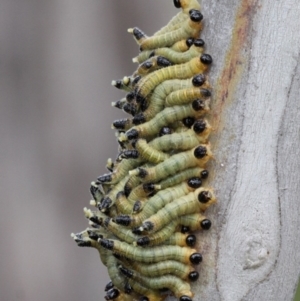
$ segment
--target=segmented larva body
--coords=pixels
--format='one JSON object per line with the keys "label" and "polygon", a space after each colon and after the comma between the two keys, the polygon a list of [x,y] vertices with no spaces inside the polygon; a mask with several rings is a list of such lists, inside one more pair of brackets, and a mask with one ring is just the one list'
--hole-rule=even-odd
{"label": "segmented larva body", "polygon": [[206,166],[212,155],[209,137],[212,130],[209,120],[211,88],[206,74],[212,61],[211,55],[205,53],[205,43],[200,37],[203,17],[197,0],[173,0],[175,7],[181,11],[164,27],[149,37],[143,31],[136,27],[129,30],[140,47],[140,54],[132,60],[140,64],[136,71],[120,80],[113,81],[112,85],[126,92],[126,96],[112,105],[132,115],[132,117],[114,121],[112,127],[117,130],[116,136],[120,146],[119,153],[115,161],[109,159],[107,163],[108,173],[100,176],[91,184],[90,191],[93,198],[90,204],[97,208],[93,211],[84,207],[84,213],[91,227],[72,236],[79,246],[93,247],[99,252],[101,260],[107,268],[111,280],[105,288],[106,294],[105,299],[121,301],[131,300],[152,301],[163,301],[167,295],[162,289],[166,289],[181,301],[192,301],[193,293],[189,283],[198,280],[199,274],[195,268],[202,260],[201,250],[196,250],[196,236],[191,231],[211,229],[211,221],[203,214],[216,200],[213,189],[205,186],[205,179],[209,176]]}

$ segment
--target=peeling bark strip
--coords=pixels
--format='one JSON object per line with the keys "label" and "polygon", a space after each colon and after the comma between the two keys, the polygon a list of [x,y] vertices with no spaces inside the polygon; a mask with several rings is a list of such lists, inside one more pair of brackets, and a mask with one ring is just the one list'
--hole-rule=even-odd
{"label": "peeling bark strip", "polygon": [[[116,160],[109,159],[107,165],[110,173],[99,176],[92,184],[90,190],[93,197],[92,203],[98,210],[94,211],[84,208],[85,216],[89,219],[91,227],[80,233],[71,235],[78,245],[96,248],[99,252],[102,261],[107,267],[111,280],[107,287],[106,300],[140,300],[157,301],[165,299],[169,294],[181,301],[192,301],[194,294],[190,284],[198,280],[199,276],[197,265],[206,260],[200,252],[206,253],[205,245],[200,242],[196,246],[196,236],[190,233],[197,230],[210,230],[212,223],[203,213],[217,201],[213,189],[204,185],[209,173],[205,166],[212,156],[211,146],[208,140],[212,128],[207,119],[210,109],[211,87],[208,80],[207,73],[212,63],[212,57],[205,52],[205,42],[199,38],[203,17],[197,0],[174,0],[174,5],[181,10],[166,26],[150,37],[137,27],[128,30],[133,36],[139,46],[141,53],[133,60],[140,64],[134,74],[112,82],[112,85],[127,92],[125,98],[112,105],[132,115],[131,118],[116,120],[113,124],[120,147],[120,152]],[[206,234],[198,234],[199,238],[204,238]]]}
{"label": "peeling bark strip", "polygon": [[224,103],[232,102],[238,86],[242,78],[242,73],[246,71],[247,63],[247,57],[245,54],[245,48],[249,48],[249,34],[251,30],[252,22],[258,1],[245,0],[240,2],[239,6],[237,10],[234,25],[232,31],[232,35],[228,50],[226,51],[226,55],[220,75],[217,81],[216,90],[216,104],[214,110],[214,114],[215,128],[218,128]]}

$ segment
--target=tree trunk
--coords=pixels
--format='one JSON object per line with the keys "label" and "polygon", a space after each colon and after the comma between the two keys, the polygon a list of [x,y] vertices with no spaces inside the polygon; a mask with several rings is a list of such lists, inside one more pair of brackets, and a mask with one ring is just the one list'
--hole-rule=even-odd
{"label": "tree trunk", "polygon": [[206,43],[208,52],[214,57],[214,65],[209,74],[214,90],[214,99],[211,118],[215,129],[211,142],[214,150],[215,159],[210,168],[214,174],[210,181],[218,196],[218,203],[210,212],[210,217],[214,222],[214,229],[203,236],[200,245],[203,250],[204,257],[199,284],[195,285],[195,300],[234,301],[274,300],[272,301],[293,300],[300,270],[299,235],[300,222],[298,197],[300,193],[300,103],[299,99],[300,85],[300,72],[299,61],[300,39],[299,31],[300,25],[300,2],[296,0],[263,1],[247,0],[238,1],[228,0],[226,1],[203,1],[202,10],[205,20],[205,28],[202,36]]}

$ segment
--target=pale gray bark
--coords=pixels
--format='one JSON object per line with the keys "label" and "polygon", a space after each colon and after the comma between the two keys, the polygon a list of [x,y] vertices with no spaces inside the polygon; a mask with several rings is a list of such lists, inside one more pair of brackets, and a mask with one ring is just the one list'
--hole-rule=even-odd
{"label": "pale gray bark", "polygon": [[[216,188],[219,202],[210,215],[215,222],[214,234],[205,238],[205,245],[211,245],[203,251],[210,258],[209,263],[204,261],[201,269],[208,279],[201,278],[202,285],[197,286],[195,300],[253,301],[258,300],[293,300],[300,269],[299,236],[300,220],[299,216],[300,210],[299,194],[300,164],[299,148],[300,144],[300,71],[299,67],[300,53],[300,3],[294,0],[288,1],[227,1],[220,3],[203,1],[204,16],[209,17],[204,34],[209,50],[215,60],[214,68],[210,72],[216,90],[212,115],[212,119],[217,121],[216,131],[212,141],[214,147],[215,161],[212,165],[214,176],[210,183]],[[222,75],[228,79],[228,88],[220,87]],[[232,33],[237,29],[237,40],[232,40]],[[233,57],[228,59],[228,52],[233,50]],[[239,62],[234,62],[237,55]]]}

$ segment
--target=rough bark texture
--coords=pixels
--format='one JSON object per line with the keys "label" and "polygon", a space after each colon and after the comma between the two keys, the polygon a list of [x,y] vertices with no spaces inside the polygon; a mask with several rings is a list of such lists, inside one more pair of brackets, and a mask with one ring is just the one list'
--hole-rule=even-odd
{"label": "rough bark texture", "polygon": [[215,91],[212,119],[215,126],[215,134],[212,141],[216,161],[211,165],[215,173],[211,183],[217,191],[219,203],[211,212],[211,217],[215,222],[214,232],[204,238],[205,243],[203,253],[210,259],[203,261],[201,283],[197,285],[195,300],[253,301],[258,300],[293,300],[300,269],[300,259],[298,234],[300,226],[299,210],[300,132],[299,112],[300,73],[299,65],[300,37],[298,30],[300,26],[300,5],[298,1],[229,1],[202,2],[206,23],[204,38],[214,59],[215,64],[210,73]]}

